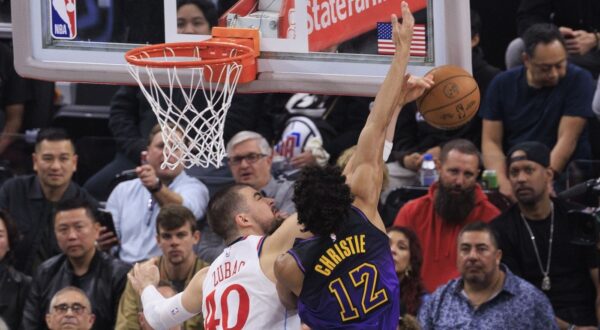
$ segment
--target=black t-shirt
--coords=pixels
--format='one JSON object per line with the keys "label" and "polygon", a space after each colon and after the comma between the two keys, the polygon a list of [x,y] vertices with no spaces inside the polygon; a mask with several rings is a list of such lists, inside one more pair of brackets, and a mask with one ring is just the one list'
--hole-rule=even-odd
{"label": "black t-shirt", "polygon": [[[569,322],[576,322],[572,315],[578,314],[579,321],[589,320],[584,323],[596,324],[594,307],[595,303],[596,291],[590,275],[590,269],[598,267],[597,253],[595,248],[571,244],[576,223],[569,221],[568,211],[578,207],[558,199],[553,199],[554,205],[554,230],[551,256],[550,271],[551,289],[544,292],[550,300],[557,316]],[[540,289],[543,278],[530,235],[525,225],[518,205],[514,205],[504,212],[491,223],[497,232],[500,246],[503,253],[502,262],[508,266],[513,273],[523,278]],[[551,217],[541,220],[526,220],[534,235],[542,266],[545,270],[547,266]],[[577,312],[572,311],[577,308]]]}

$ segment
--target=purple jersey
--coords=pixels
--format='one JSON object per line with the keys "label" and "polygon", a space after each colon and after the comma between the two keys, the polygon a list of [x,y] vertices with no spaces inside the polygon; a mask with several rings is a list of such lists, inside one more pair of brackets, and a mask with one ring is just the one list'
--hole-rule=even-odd
{"label": "purple jersey", "polygon": [[358,208],[352,207],[348,217],[337,234],[331,237],[319,237],[298,241],[288,253],[293,256],[304,274],[304,282],[299,298],[298,307],[301,320],[313,329],[396,329],[400,315],[399,298],[399,283],[395,270],[387,235],[373,225]]}

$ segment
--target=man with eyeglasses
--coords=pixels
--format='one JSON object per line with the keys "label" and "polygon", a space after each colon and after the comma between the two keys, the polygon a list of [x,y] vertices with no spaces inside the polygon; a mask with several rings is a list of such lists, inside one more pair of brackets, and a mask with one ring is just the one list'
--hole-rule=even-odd
{"label": "man with eyeglasses", "polygon": [[[293,182],[289,181],[282,177],[276,179],[272,176],[271,171],[273,156],[271,147],[265,138],[258,133],[250,131],[241,131],[234,135],[228,143],[226,147],[228,158],[228,165],[233,175],[235,183],[248,185],[258,191],[265,197],[272,198],[282,217],[292,214],[296,211],[293,201]],[[197,245],[196,252],[201,259],[211,262],[222,252],[225,247],[223,240],[213,232],[212,228],[208,227],[202,228],[202,241]]]}
{"label": "man with eyeglasses", "polygon": [[[156,218],[161,208],[168,204],[182,205],[191,210],[197,220],[203,218],[209,199],[208,188],[199,180],[186,174],[182,164],[173,169],[160,167],[164,158],[163,153],[164,143],[159,125],[155,125],[149,136],[147,149],[142,156],[142,164],[135,169],[138,178],[120,183],[111,193],[107,202],[106,209],[112,213],[117,233],[119,249],[119,258],[129,263],[147,259],[162,254],[156,242],[155,235]],[[102,248],[106,248],[117,243],[113,233],[103,233],[99,242]]]}
{"label": "man with eyeglasses", "polygon": [[482,135],[482,151],[485,156],[485,168],[496,170],[500,192],[515,201],[504,163],[505,154],[510,148],[521,142],[528,141],[539,141],[552,150],[550,166],[556,173],[562,172],[571,159],[589,159],[591,154],[586,125],[588,118],[594,117],[591,108],[593,92],[593,81],[590,73],[568,62],[565,40],[556,26],[549,24],[534,24],[522,36],[526,48],[522,56],[524,65],[511,69],[496,76],[491,83],[479,114],[483,118]]}
{"label": "man with eyeglasses", "polygon": [[272,150],[265,138],[256,132],[248,131],[241,131],[232,137],[227,146],[228,164],[236,183],[241,184],[246,184],[259,191],[266,197],[273,198],[278,209],[288,215],[295,212],[295,207],[292,200],[293,194],[293,183],[282,178],[275,179],[271,174],[271,168],[273,159]]}
{"label": "man with eyeglasses", "polygon": [[95,320],[95,316],[92,312],[91,304],[85,293],[82,290],[72,286],[68,286],[58,291],[52,298],[48,312],[46,315],[46,323],[49,330],[64,330],[68,329],[75,330],[88,330],[92,328]]}
{"label": "man with eyeglasses", "polygon": [[129,265],[97,249],[95,244],[100,232],[100,226],[95,213],[85,201],[78,199],[71,199],[58,204],[54,222],[54,233],[62,253],[47,260],[39,266],[33,279],[30,291],[24,307],[21,328],[29,330],[45,329],[44,315],[57,304],[52,302],[52,297],[62,289],[68,286],[73,286],[82,290],[91,301],[93,309],[87,311],[95,314],[94,330],[114,329],[118,302],[126,283],[126,275],[130,268]]}

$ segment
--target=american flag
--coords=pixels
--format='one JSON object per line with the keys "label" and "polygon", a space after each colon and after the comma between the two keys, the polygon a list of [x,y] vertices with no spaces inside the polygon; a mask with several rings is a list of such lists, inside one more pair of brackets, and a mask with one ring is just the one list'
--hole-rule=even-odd
{"label": "american flag", "polygon": [[[390,22],[378,22],[377,25],[378,49],[378,54],[383,55],[393,55],[395,51],[395,47],[392,38],[392,27]],[[415,24],[413,32],[413,36],[410,48],[410,56],[425,57],[427,54],[426,31],[425,24]]]}

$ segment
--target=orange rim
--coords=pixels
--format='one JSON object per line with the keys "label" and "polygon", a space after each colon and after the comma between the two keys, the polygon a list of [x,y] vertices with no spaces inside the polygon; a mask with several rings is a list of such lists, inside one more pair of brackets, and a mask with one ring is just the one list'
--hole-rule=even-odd
{"label": "orange rim", "polygon": [[[227,42],[206,40],[199,42],[189,42],[167,43],[152,45],[136,48],[126,52],[125,57],[128,63],[136,66],[162,68],[185,68],[202,67],[208,65],[214,65],[225,64],[235,62],[245,62],[254,58],[254,50],[248,46]],[[206,50],[217,47],[228,48],[232,50],[235,49],[242,53],[235,56],[204,60],[184,61],[176,61],[170,62],[164,60],[166,54],[172,54],[167,57],[180,56],[193,56],[189,53],[197,49]]]}

